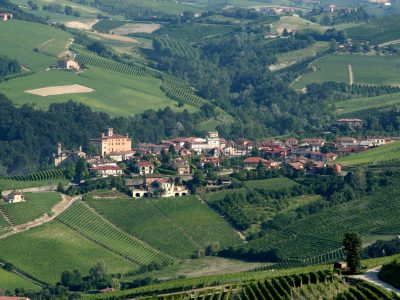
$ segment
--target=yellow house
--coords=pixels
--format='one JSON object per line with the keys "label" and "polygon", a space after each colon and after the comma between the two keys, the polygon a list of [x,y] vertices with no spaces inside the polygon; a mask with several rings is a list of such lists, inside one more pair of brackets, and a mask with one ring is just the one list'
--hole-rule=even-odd
{"label": "yellow house", "polygon": [[6,197],[8,198],[6,199],[8,203],[14,203],[25,202],[25,198],[23,193],[21,192],[14,191]]}

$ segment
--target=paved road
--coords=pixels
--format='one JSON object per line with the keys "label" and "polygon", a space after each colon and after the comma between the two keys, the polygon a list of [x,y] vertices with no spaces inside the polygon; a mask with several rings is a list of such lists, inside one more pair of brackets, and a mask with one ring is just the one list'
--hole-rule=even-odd
{"label": "paved road", "polygon": [[389,291],[392,291],[400,295],[400,290],[394,287],[389,284],[382,281],[378,278],[378,274],[381,269],[381,266],[374,268],[366,271],[364,274],[360,275],[351,276],[351,277],[364,280],[376,285],[377,285]]}

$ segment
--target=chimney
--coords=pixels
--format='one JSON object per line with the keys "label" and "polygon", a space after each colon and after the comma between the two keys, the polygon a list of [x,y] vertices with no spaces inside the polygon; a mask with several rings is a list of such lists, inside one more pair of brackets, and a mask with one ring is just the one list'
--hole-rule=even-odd
{"label": "chimney", "polygon": [[61,143],[58,143],[57,146],[57,155],[60,156],[62,152],[62,147]]}

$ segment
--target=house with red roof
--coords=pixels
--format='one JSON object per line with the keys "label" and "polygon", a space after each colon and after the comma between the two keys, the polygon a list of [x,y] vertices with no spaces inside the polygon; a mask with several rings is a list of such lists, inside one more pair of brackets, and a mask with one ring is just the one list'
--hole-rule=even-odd
{"label": "house with red roof", "polygon": [[116,165],[104,165],[102,166],[93,166],[89,168],[89,170],[97,172],[98,175],[102,177],[115,176],[119,176],[123,174],[123,169],[120,167]]}
{"label": "house with red roof", "polygon": [[143,175],[149,174],[153,174],[154,170],[154,165],[152,162],[148,161],[139,161],[135,163],[137,164],[136,165],[138,174]]}

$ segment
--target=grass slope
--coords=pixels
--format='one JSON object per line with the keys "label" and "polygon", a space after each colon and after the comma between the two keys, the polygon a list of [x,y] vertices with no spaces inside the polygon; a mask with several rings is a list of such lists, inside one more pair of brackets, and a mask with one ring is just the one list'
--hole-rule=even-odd
{"label": "grass slope", "polygon": [[57,222],[43,225],[22,233],[0,240],[0,259],[13,263],[14,265],[35,277],[50,283],[55,283],[60,279],[61,271],[77,269],[83,274],[88,274],[89,269],[99,262],[104,262],[110,273],[125,273],[137,269],[137,265],[125,260],[106,249],[84,238],[65,226]]}
{"label": "grass slope", "polygon": [[308,73],[303,76],[291,85],[295,88],[302,88],[311,83],[320,83],[330,81],[349,83],[349,78],[348,65],[352,65],[354,77],[354,83],[376,85],[398,85],[400,82],[400,71],[399,73],[400,56],[396,55],[390,56],[372,56],[344,54],[337,54],[323,57],[311,64],[316,68],[316,71]]}
{"label": "grass slope", "polygon": [[136,236],[159,249],[177,257],[184,258],[189,257],[199,249],[212,242],[219,242],[222,247],[241,243],[236,234],[225,221],[194,197],[184,197],[182,198],[154,199],[150,200],[139,200],[127,199],[109,200],[105,199],[99,200],[87,200],[89,205],[113,223],[124,230]]}
{"label": "grass slope", "polygon": [[283,16],[278,19],[280,20],[273,23],[272,31],[281,34],[282,32],[285,28],[291,31],[291,30],[300,31],[304,29],[312,29],[317,31],[322,32],[326,31],[328,28],[319,24],[311,22],[311,21],[298,17],[290,16]]}
{"label": "grass slope", "polygon": [[310,216],[305,219],[296,222],[284,228],[274,231],[269,231],[261,238],[253,240],[242,247],[248,250],[253,249],[257,253],[264,253],[271,249],[277,249],[280,258],[291,259],[297,258],[302,259],[306,259],[340,247],[345,232],[354,231],[363,234],[396,234],[400,229],[400,224],[397,213],[400,206],[400,192],[397,181],[396,183],[380,191],[368,196],[346,203],[328,208],[321,212]]}
{"label": "grass slope", "polygon": [[59,29],[49,26],[41,24],[16,20],[12,20],[8,22],[0,22],[0,29],[0,54],[18,60],[19,63],[28,68],[34,70],[41,70],[45,69],[57,61],[55,57],[45,55],[33,51],[34,48],[38,48],[51,54],[56,56],[66,50],[67,46],[67,42],[70,37],[69,34]]}
{"label": "grass slope", "polygon": [[337,162],[344,166],[363,165],[368,165],[381,163],[385,163],[398,162],[400,159],[400,142],[394,142],[389,144],[369,150],[362,152],[343,157],[338,159]]}
{"label": "grass slope", "polygon": [[4,270],[0,268],[0,290],[7,290],[13,292],[14,292],[16,288],[21,288],[38,292],[41,288],[35,285],[29,281],[15,274]]}
{"label": "grass slope", "polygon": [[383,111],[388,109],[392,106],[400,104],[400,93],[394,93],[396,94],[391,94],[374,97],[360,98],[352,99],[339,102],[335,103],[335,107],[337,108],[337,115],[341,117],[348,118],[359,118],[364,119],[370,116],[377,116]]}
{"label": "grass slope", "polygon": [[11,204],[7,203],[0,206],[11,219],[15,224],[23,224],[36,219],[42,216],[47,213],[51,212],[52,207],[56,205],[61,199],[60,193],[55,192],[44,192],[40,193],[25,193],[26,202],[16,203]]}

